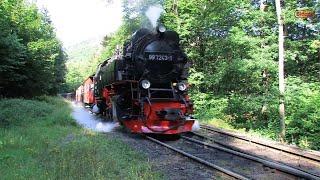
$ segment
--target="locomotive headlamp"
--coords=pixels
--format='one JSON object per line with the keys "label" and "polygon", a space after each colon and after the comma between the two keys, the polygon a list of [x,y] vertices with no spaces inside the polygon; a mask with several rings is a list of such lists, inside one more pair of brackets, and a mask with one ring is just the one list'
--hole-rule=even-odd
{"label": "locomotive headlamp", "polygon": [[160,33],[164,33],[166,30],[165,26],[161,24],[159,24],[156,29],[158,29],[156,30]]}
{"label": "locomotive headlamp", "polygon": [[142,80],[141,83],[142,88],[146,89],[150,88],[151,85],[150,81],[146,80]]}
{"label": "locomotive headlamp", "polygon": [[160,33],[164,33],[166,30],[166,28],[162,25],[160,25],[158,29]]}
{"label": "locomotive headlamp", "polygon": [[187,85],[184,83],[178,83],[178,85],[177,85],[179,90],[181,91],[185,91],[187,89]]}

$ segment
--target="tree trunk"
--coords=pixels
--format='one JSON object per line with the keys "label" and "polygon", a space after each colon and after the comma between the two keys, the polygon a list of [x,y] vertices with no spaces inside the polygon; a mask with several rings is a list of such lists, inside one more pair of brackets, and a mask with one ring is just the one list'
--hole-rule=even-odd
{"label": "tree trunk", "polygon": [[[264,92],[264,96],[267,97],[268,97],[268,89],[269,91],[268,82],[268,70],[266,67],[262,72],[262,80]],[[265,115],[267,111],[268,107],[267,98],[266,98],[264,103],[261,109],[261,114]],[[261,0],[260,3],[260,10],[263,14],[263,12],[267,11],[267,6],[264,1]],[[265,41],[261,40],[261,44],[260,48],[263,49],[266,47]],[[262,22],[261,26],[265,26],[265,18],[263,17],[261,17],[260,21]],[[264,33],[262,33],[259,35],[263,38],[262,39],[266,38],[264,36]],[[267,120],[265,119],[264,119],[262,120]]]}
{"label": "tree trunk", "polygon": [[179,4],[178,6],[179,2],[179,0],[173,0],[173,11],[175,15],[177,23],[177,28],[178,32],[180,32],[181,26],[181,21],[179,17],[179,13],[178,8]]}
{"label": "tree trunk", "polygon": [[284,141],[285,139],[285,103],[284,105],[285,99],[284,100],[285,90],[284,71],[284,30],[283,19],[281,13],[281,5],[280,0],[276,0],[276,9],[278,24],[279,34],[278,38],[279,44],[279,90],[280,94],[279,101],[279,107],[280,127],[280,131],[279,136],[281,141]]}
{"label": "tree trunk", "polygon": [[319,81],[320,79],[320,49],[318,49],[318,53],[319,67],[319,72],[318,70],[319,76]]}

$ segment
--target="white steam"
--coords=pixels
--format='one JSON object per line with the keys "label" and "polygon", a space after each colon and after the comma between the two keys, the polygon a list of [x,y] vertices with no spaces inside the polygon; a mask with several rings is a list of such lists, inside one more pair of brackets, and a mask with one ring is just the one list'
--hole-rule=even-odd
{"label": "white steam", "polygon": [[157,22],[160,17],[161,13],[165,12],[163,11],[165,10],[161,7],[163,6],[157,5],[153,6],[150,6],[146,12],[145,13],[145,14],[148,18],[154,28],[157,26]]}
{"label": "white steam", "polygon": [[111,132],[114,128],[119,126],[119,124],[117,123],[105,123],[99,122],[96,126],[95,130],[99,132]]}
{"label": "white steam", "polygon": [[193,125],[192,128],[192,132],[195,132],[200,130],[200,125],[198,121],[196,120],[195,120]]}

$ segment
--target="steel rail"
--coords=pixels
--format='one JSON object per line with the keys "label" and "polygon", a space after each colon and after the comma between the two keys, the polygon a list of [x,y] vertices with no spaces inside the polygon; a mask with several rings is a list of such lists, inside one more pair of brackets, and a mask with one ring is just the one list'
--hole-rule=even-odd
{"label": "steel rail", "polygon": [[[311,154],[300,154],[296,152],[290,151],[286,149],[278,147],[272,146],[263,142],[261,142],[244,137],[237,135],[222,131],[212,127],[204,125],[201,125],[200,127],[207,130],[212,131],[229,136],[239,139],[249,142],[253,143],[266,147],[280,151],[297,156],[305,158],[313,161],[320,162],[320,157],[319,157],[316,155],[312,156]],[[317,156],[317,158],[315,157],[313,156]]]}
{"label": "steel rail", "polygon": [[156,139],[149,136],[144,136],[149,140],[166,147],[185,156],[195,161],[210,167],[215,169],[228,175],[235,178],[243,180],[248,180],[249,178],[226,169],[209,162],[204,160],[200,158],[183,151],[167,144],[160,141]]}
{"label": "steel rail", "polygon": [[[194,135],[202,138],[207,139],[213,142],[214,143],[227,148],[238,152],[250,155],[256,157],[263,159],[264,159],[264,158],[258,155],[255,155],[249,152],[247,152],[243,150],[230,145],[224,143],[220,141],[218,141],[212,138],[195,132],[190,132]],[[286,166],[291,167],[295,169],[297,169],[304,172],[311,174],[315,176],[319,176],[320,178],[320,176],[314,173],[311,173],[302,169],[292,166],[285,164]],[[275,161],[269,160],[272,162],[277,162]]]}
{"label": "steel rail", "polygon": [[309,179],[316,179],[320,180],[320,176],[312,174],[308,172],[305,172],[301,170],[293,168],[289,166],[275,162],[274,162],[258,157],[243,153],[225,148],[221,147],[211,144],[204,142],[191,138],[185,136],[181,136],[182,138],[198,144],[202,145],[222,151],[238,156],[255,161],[260,163],[271,168],[273,168],[289,174],[304,178]]}

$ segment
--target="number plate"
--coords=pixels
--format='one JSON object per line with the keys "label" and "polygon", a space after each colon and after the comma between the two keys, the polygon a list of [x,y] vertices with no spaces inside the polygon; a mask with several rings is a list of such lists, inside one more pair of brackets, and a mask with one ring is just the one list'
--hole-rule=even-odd
{"label": "number plate", "polygon": [[174,61],[174,56],[173,54],[169,54],[153,53],[147,53],[146,55],[146,59],[150,60],[151,61]]}

